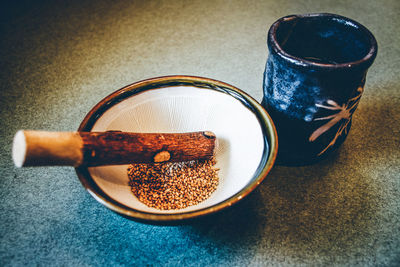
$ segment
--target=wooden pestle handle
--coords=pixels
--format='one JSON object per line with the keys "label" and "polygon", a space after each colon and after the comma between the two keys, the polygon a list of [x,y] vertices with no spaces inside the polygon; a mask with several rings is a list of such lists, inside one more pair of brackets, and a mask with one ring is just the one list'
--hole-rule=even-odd
{"label": "wooden pestle handle", "polygon": [[88,166],[115,165],[135,163],[153,163],[169,161],[174,162],[210,159],[214,154],[216,139],[215,134],[208,131],[184,133],[133,133],[116,131],[98,132],[63,132],[29,131],[20,130],[15,134],[12,154],[14,162],[17,167],[38,166]]}

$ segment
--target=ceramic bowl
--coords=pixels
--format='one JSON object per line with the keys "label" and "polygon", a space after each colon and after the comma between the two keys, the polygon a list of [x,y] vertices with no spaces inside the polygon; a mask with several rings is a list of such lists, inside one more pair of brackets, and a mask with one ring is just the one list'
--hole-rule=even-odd
{"label": "ceramic bowl", "polygon": [[93,167],[89,168],[76,168],[77,174],[83,185],[96,200],[117,213],[134,220],[155,224],[163,224],[178,223],[217,212],[229,207],[243,198],[256,188],[267,175],[274,163],[277,152],[277,137],[274,125],[267,112],[252,98],[240,90],[226,83],[205,78],[188,76],[165,76],[146,80],[135,83],[116,91],[99,102],[85,117],[78,130],[83,131],[104,131],[117,130],[135,132],[160,132],[167,133],[201,131],[205,130],[214,132],[217,136],[216,167],[220,169],[218,188],[208,199],[196,205],[177,210],[160,210],[146,206],[137,199],[131,191],[126,165]]}

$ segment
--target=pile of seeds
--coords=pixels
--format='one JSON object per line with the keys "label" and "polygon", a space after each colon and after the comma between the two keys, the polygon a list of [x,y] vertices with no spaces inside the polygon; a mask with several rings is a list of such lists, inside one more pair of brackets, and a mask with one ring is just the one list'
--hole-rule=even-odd
{"label": "pile of seeds", "polygon": [[147,206],[162,210],[181,209],[200,203],[209,197],[216,189],[219,182],[218,173],[218,169],[214,167],[216,161],[214,159],[203,161],[193,161],[174,163],[170,162],[150,164],[131,164],[128,168],[128,176],[130,180],[129,184],[134,195]]}

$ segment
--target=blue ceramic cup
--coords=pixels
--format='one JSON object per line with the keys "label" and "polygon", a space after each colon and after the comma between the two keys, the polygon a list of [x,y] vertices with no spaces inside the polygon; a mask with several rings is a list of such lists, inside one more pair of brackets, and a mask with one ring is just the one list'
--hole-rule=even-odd
{"label": "blue ceramic cup", "polygon": [[268,42],[269,54],[265,70],[263,90],[264,94],[262,104],[270,114],[277,128],[279,144],[277,163],[283,165],[301,165],[313,163],[325,157],[340,146],[349,132],[353,113],[356,109],[363,91],[367,71],[375,59],[377,52],[377,43],[370,31],[360,24],[350,19],[337,15],[324,13],[320,14],[292,15],[281,18],[272,25],[268,33]]}

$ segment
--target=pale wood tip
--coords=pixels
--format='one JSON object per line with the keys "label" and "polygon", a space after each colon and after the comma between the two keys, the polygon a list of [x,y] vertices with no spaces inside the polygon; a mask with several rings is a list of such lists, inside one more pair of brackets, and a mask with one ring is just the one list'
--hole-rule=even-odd
{"label": "pale wood tip", "polygon": [[26,151],[27,147],[26,138],[23,130],[19,130],[15,135],[13,140],[12,155],[13,160],[16,167],[20,168],[24,165],[26,156]]}

